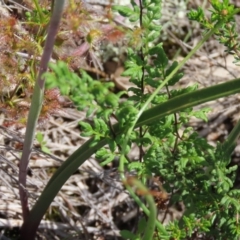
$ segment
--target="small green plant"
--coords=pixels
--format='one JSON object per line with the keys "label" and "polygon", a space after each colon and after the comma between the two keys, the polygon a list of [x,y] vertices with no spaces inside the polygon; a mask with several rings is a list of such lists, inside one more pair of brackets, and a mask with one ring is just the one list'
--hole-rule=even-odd
{"label": "small green plant", "polygon": [[[123,91],[115,95],[112,91],[113,84],[102,81],[95,81],[85,72],[81,70],[78,74],[70,71],[67,63],[59,61],[55,64],[50,64],[51,73],[45,73],[47,60],[43,61],[45,68],[40,72],[33,96],[23,153],[20,166],[20,176],[24,173],[29,157],[35,129],[31,121],[37,121],[43,99],[44,80],[47,80],[47,87],[51,89],[58,87],[61,94],[69,96],[78,110],[86,110],[86,117],[94,117],[93,123],[81,122],[82,135],[92,137],[67,159],[51,178],[45,189],[32,209],[28,212],[26,194],[21,188],[24,222],[22,229],[21,239],[34,239],[37,228],[45,212],[56,195],[63,185],[82,163],[95,153],[102,165],[108,164],[114,159],[119,159],[119,172],[127,190],[146,215],[146,219],[142,219],[138,225],[138,230],[135,234],[127,231],[121,231],[122,238],[134,240],[141,239],[145,240],[156,239],[197,239],[200,235],[207,239],[238,239],[240,235],[240,228],[238,218],[240,211],[239,205],[240,191],[233,187],[237,165],[229,167],[231,154],[234,148],[240,132],[240,121],[234,128],[225,142],[214,148],[204,139],[199,137],[197,133],[187,124],[192,116],[202,119],[206,121],[208,109],[193,110],[194,106],[226,96],[240,92],[240,79],[236,79],[214,86],[199,90],[196,85],[185,88],[171,88],[182,78],[183,74],[180,69],[192,56],[211,36],[215,36],[219,42],[225,45],[228,53],[235,55],[235,61],[239,61],[239,49],[233,16],[240,11],[228,2],[230,1],[211,1],[212,6],[210,19],[206,18],[202,9],[189,12],[189,18],[199,22],[205,30],[202,39],[190,53],[180,62],[170,61],[158,39],[161,29],[158,21],[161,16],[161,0],[140,0],[138,4],[131,0],[132,7],[120,6],[114,6],[113,10],[125,17],[133,24],[132,28],[126,35],[128,48],[124,76],[129,76],[134,86],[128,90],[134,92],[133,96],[120,101]],[[156,219],[156,208],[153,199],[154,194],[145,187],[148,177],[158,176],[161,180],[162,190],[168,193],[170,203],[182,201],[186,209],[181,219],[171,222],[164,226]],[[139,149],[138,161],[129,159],[128,155],[134,143]],[[55,3],[53,18],[60,20],[59,10],[65,2],[60,0]],[[129,178],[125,176],[124,172],[136,172],[136,178]],[[54,35],[49,30],[48,39],[53,44]],[[144,90],[149,86],[154,90],[151,94]],[[145,196],[147,204],[146,206],[139,196]],[[111,123],[112,118],[117,120],[116,125]],[[142,230],[142,224],[147,224],[146,230]],[[25,186],[24,180],[20,177],[20,183]],[[88,38],[89,43],[93,43],[94,39]]]}
{"label": "small green plant", "polygon": [[46,145],[46,141],[44,141],[44,137],[42,133],[41,132],[37,132],[36,135],[36,140],[37,140],[39,145],[40,145],[41,150],[46,153],[50,153],[49,154],[51,153],[49,149]]}

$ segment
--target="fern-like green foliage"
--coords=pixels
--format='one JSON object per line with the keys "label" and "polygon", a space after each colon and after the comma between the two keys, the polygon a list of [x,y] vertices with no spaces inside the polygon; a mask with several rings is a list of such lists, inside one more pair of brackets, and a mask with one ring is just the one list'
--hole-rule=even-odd
{"label": "fern-like green foliage", "polygon": [[[137,28],[140,40],[136,45],[127,49],[128,58],[125,64],[125,70],[122,76],[129,76],[131,81],[135,86],[129,89],[134,95],[126,99],[121,98],[123,92],[116,94],[112,92],[113,83],[94,80],[85,72],[81,71],[77,74],[70,71],[65,63],[59,61],[56,65],[51,64],[52,73],[45,74],[49,88],[58,87],[63,95],[69,96],[79,110],[85,110],[90,121],[86,122],[80,122],[83,136],[93,137],[96,143],[103,138],[108,138],[108,145],[96,152],[96,157],[102,165],[108,164],[115,159],[118,159],[124,150],[125,156],[124,171],[135,173],[145,184],[148,178],[156,176],[161,179],[163,188],[169,195],[170,205],[182,201],[186,209],[181,219],[169,223],[165,228],[169,236],[163,237],[161,230],[157,229],[155,235],[157,239],[196,239],[201,235],[206,239],[238,239],[240,235],[238,216],[240,212],[239,202],[240,198],[240,190],[234,189],[235,174],[237,166],[230,167],[230,157],[220,143],[216,148],[208,144],[206,140],[200,137],[188,123],[192,116],[207,121],[207,112],[211,109],[205,108],[195,110],[188,108],[176,113],[168,115],[156,121],[137,128],[131,132],[126,147],[125,143],[128,130],[134,123],[136,116],[145,102],[149,99],[152,93],[146,91],[146,87],[150,87],[153,91],[160,86],[178,65],[177,61],[169,60],[159,39],[160,32],[159,19],[161,15],[161,0],[143,0],[139,6],[132,0],[132,7],[124,6],[116,6],[112,9],[125,17],[132,23],[132,35],[136,34]],[[238,45],[234,36],[229,36],[230,31],[235,37],[234,14],[238,12],[228,1],[221,1],[213,0],[212,5],[212,15],[209,20],[205,17],[204,12],[201,8],[189,13],[189,18],[198,21],[206,30],[213,29],[217,21],[223,23],[216,34],[219,41],[226,46],[229,53],[234,52],[236,61],[238,61]],[[183,78],[183,73],[177,72],[155,96],[148,107],[153,107],[179,96],[196,91],[197,85],[190,86],[185,88],[176,88],[175,84]],[[140,220],[137,233],[131,233],[127,231],[122,231],[122,238],[135,240],[141,239],[142,233],[140,229],[145,220]],[[129,159],[128,154],[134,145],[139,147],[139,158]],[[118,133],[111,123],[113,118],[118,121]],[[126,149],[122,149],[124,145]]]}
{"label": "fern-like green foliage", "polygon": [[216,31],[215,35],[219,42],[226,47],[226,52],[233,55],[235,59],[235,63],[238,63],[240,60],[240,56],[239,52],[240,48],[234,15],[240,12],[240,8],[235,8],[234,5],[230,4],[228,0],[218,1],[220,0],[211,1],[212,8],[211,11],[212,14],[209,20],[205,15],[203,9],[199,8],[196,10],[192,10],[188,15],[189,19],[199,22],[205,30],[212,29],[215,23],[220,20],[224,24]]}

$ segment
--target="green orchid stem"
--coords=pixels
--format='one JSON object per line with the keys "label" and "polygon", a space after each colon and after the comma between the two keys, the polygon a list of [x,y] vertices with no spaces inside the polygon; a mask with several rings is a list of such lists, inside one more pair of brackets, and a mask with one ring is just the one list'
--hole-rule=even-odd
{"label": "green orchid stem", "polygon": [[129,178],[126,183],[127,184],[126,187],[131,193],[132,191],[132,190],[129,185],[136,187],[138,191],[144,193],[141,195],[145,196],[146,201],[148,205],[149,210],[148,213],[148,219],[144,234],[142,240],[148,240],[153,239],[153,235],[155,230],[155,226],[157,214],[157,211],[153,197],[149,192],[147,188],[138,180],[134,178]]}
{"label": "green orchid stem", "polygon": [[[40,64],[40,68],[37,80],[34,88],[31,105],[29,112],[23,149],[22,155],[19,166],[19,190],[21,203],[22,207],[23,217],[24,221],[26,221],[28,217],[29,212],[28,205],[28,200],[26,188],[26,184],[27,170],[29,162],[36,129],[38,118],[41,110],[43,99],[44,93],[45,79],[42,78],[42,74],[46,72],[48,65],[49,60],[50,60],[53,49],[55,38],[56,37],[61,18],[62,13],[64,4],[64,0],[58,0],[58,5],[57,3],[55,7],[51,18],[46,41],[43,53]],[[24,233],[24,239],[30,239]]]}
{"label": "green orchid stem", "polygon": [[[22,231],[26,231],[31,238],[24,238],[29,240],[34,239],[35,233],[41,220],[54,198],[71,175],[92,155],[98,150],[108,143],[108,138],[101,138],[96,145],[92,146],[94,139],[92,138],[85,143],[72,154],[61,166],[55,173],[50,180],[42,193],[32,209],[27,219],[22,226]],[[237,80],[230,81],[214,86],[181,95],[171,99],[153,108],[149,109],[142,114],[135,126],[136,128],[144,125],[148,125],[166,116],[197,105],[223,97],[235,94],[240,92],[240,79],[235,79]],[[116,134],[121,134],[121,133],[118,123],[112,127]],[[146,214],[149,213],[143,209]]]}

